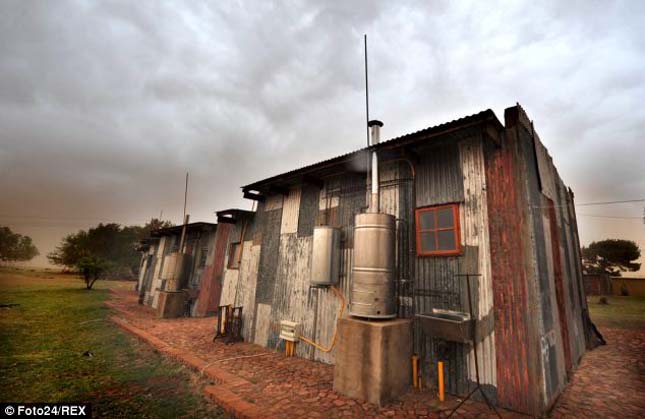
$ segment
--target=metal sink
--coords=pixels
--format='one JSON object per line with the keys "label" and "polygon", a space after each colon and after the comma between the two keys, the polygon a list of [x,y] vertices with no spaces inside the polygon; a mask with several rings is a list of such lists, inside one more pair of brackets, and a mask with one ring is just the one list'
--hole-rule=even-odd
{"label": "metal sink", "polygon": [[466,343],[472,341],[472,321],[467,313],[449,310],[433,309],[431,313],[423,313],[415,315],[424,333],[429,336],[443,340]]}

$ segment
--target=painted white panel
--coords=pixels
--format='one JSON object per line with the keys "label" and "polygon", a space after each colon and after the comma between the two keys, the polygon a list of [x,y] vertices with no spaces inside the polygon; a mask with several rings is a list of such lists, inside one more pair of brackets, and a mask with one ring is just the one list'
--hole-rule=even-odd
{"label": "painted white panel", "polygon": [[[299,238],[294,234],[285,234],[280,237],[280,248],[271,315],[272,326],[278,328],[281,320],[289,320],[299,323],[299,332],[307,337],[312,338],[314,334],[314,325],[315,299],[310,293],[311,259],[311,252],[313,240],[312,236]],[[313,357],[313,348],[301,342],[296,347],[296,354],[301,357],[309,358]]]}
{"label": "painted white panel", "polygon": [[255,331],[255,336],[254,343],[266,347],[268,343],[269,332],[271,313],[271,305],[265,304],[258,304],[257,309],[257,315]]}
{"label": "painted white panel", "polygon": [[235,299],[235,306],[243,306],[243,336],[246,341],[252,341],[255,309],[255,300],[259,260],[261,245],[253,245],[253,241],[245,241],[243,247],[243,253],[238,276],[237,287]]}
{"label": "painted white panel", "polygon": [[233,305],[235,301],[235,297],[238,281],[239,271],[235,269],[226,269],[224,273],[223,280],[222,291],[220,299],[220,305]]}
{"label": "painted white panel", "polygon": [[153,279],[151,288],[150,292],[152,295],[152,302],[151,306],[156,309],[158,305],[159,292],[158,290],[161,285],[161,270],[163,259],[164,252],[166,244],[168,238],[164,236],[160,239],[156,254],[156,262],[153,275]]}
{"label": "painted white panel", "polygon": [[298,228],[298,220],[300,203],[301,193],[301,188],[295,188],[290,190],[289,194],[284,198],[282,217],[280,234],[296,233]]}
{"label": "painted white panel", "polygon": [[[464,202],[460,207],[460,216],[462,243],[467,246],[476,246],[478,250],[478,257],[479,289],[477,312],[480,320],[492,316],[493,304],[493,297],[492,276],[488,222],[485,168],[482,139],[477,138],[459,143],[460,158],[462,164],[463,178]],[[478,354],[481,382],[496,386],[496,366],[494,330],[478,344]],[[468,356],[469,374],[471,380],[475,381],[474,352],[471,348]],[[480,326],[484,327],[487,322],[481,322]]]}

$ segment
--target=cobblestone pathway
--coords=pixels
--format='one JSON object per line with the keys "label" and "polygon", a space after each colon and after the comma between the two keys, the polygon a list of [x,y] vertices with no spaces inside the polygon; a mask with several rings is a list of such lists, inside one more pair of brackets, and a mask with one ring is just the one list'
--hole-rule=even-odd
{"label": "cobblestone pathway", "polygon": [[[116,311],[118,320],[136,328],[152,338],[152,344],[180,357],[195,359],[191,364],[214,378],[214,385],[211,396],[219,403],[242,416],[295,417],[323,418],[334,417],[443,417],[458,400],[451,397],[441,405],[431,391],[410,392],[398,402],[381,408],[337,394],[332,389],[333,366],[298,358],[286,358],[280,353],[255,345],[243,342],[232,345],[212,341],[215,322],[214,318],[157,319],[151,310],[136,303],[136,297],[133,292],[115,291],[113,300],[108,304]],[[603,330],[610,344],[586,354],[581,365],[576,372],[572,383],[559,400],[552,413],[553,417],[645,417],[644,392],[643,331],[613,330]],[[469,401],[460,409],[458,417],[480,418],[497,417],[482,403]],[[217,380],[221,374],[208,374],[216,370],[234,378],[231,385]],[[501,410],[503,418],[519,418],[525,416],[512,412]]]}

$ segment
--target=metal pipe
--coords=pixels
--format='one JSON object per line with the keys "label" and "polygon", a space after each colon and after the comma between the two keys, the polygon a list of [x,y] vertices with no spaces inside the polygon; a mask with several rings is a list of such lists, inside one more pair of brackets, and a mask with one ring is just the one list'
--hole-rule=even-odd
{"label": "metal pipe", "polygon": [[[374,213],[379,213],[379,181],[378,158],[378,154],[376,151],[372,151],[371,158],[371,195],[369,208],[369,212]],[[382,121],[372,120],[368,124],[371,130],[371,147],[373,147],[380,142],[380,129],[383,125]]]}
{"label": "metal pipe", "polygon": [[444,365],[442,361],[438,361],[438,380],[439,398],[439,402],[443,402],[445,397],[444,388]]}
{"label": "metal pipe", "polygon": [[181,237],[180,240],[179,253],[184,253],[184,249],[186,242],[187,225],[189,222],[189,214],[185,214],[184,219],[184,223],[182,229]]}
{"label": "metal pipe", "polygon": [[413,386],[415,389],[418,388],[418,358],[417,354],[413,354],[412,357],[412,362]]}

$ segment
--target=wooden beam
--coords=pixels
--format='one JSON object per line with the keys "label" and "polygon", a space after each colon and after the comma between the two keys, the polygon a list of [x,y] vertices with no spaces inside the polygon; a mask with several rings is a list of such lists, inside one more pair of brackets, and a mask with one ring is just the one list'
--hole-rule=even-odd
{"label": "wooden beam", "polygon": [[245,199],[256,200],[254,201],[264,202],[266,198],[263,194],[246,190],[243,190],[243,196]]}

